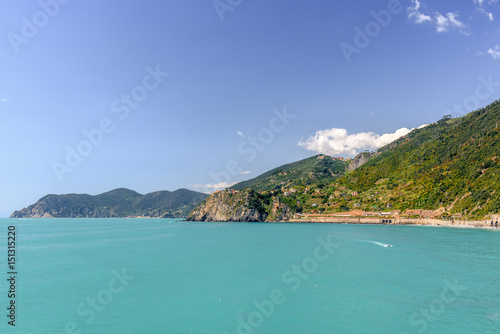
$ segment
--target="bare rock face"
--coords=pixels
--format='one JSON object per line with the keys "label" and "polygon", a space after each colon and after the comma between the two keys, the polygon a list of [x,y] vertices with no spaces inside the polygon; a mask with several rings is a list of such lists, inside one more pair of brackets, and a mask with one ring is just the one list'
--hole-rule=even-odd
{"label": "bare rock face", "polygon": [[356,169],[364,164],[373,157],[379,156],[380,152],[378,151],[372,153],[368,152],[364,152],[359,154],[347,165],[347,169],[348,171],[352,171]]}
{"label": "bare rock face", "polygon": [[274,198],[270,212],[270,213],[267,218],[266,221],[271,222],[278,222],[287,221],[293,217],[293,213],[291,209],[284,203],[283,203],[278,199],[280,198]]}
{"label": "bare rock face", "polygon": [[214,193],[206,199],[185,218],[190,221],[225,222],[265,222],[267,215],[257,193],[249,188],[242,190],[237,190],[227,189]]}

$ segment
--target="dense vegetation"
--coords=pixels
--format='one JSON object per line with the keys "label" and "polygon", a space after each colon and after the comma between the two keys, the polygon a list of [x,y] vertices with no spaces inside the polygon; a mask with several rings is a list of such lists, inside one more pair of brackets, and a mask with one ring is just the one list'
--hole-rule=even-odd
{"label": "dense vegetation", "polygon": [[343,175],[346,170],[347,162],[345,161],[322,155],[317,155],[312,157],[288,164],[278,167],[247,181],[241,182],[231,187],[231,189],[241,190],[248,187],[260,192],[265,191],[279,191],[282,187],[286,188],[293,187],[305,186],[313,184],[320,184],[331,183]]}
{"label": "dense vegetation", "polygon": [[361,208],[379,208],[390,207],[403,210],[410,208],[428,209],[433,210],[444,207],[449,214],[460,213],[470,218],[480,218],[491,213],[500,213],[500,174],[499,165],[500,143],[500,129],[497,124],[500,119],[500,102],[497,101],[487,107],[468,114],[460,118],[445,117],[437,122],[412,132],[391,145],[392,147],[353,172],[340,179],[338,185],[343,186],[359,193],[359,197],[348,202],[350,207],[358,202]]}
{"label": "dense vegetation", "polygon": [[273,201],[278,201],[288,206],[292,212],[322,212],[329,213],[347,211],[357,209],[367,211],[383,211],[415,209],[439,210],[439,215],[444,218],[457,214],[470,219],[480,219],[493,213],[500,213],[500,127],[500,100],[490,105],[459,118],[453,118],[448,115],[436,122],[420,129],[415,129],[407,135],[380,149],[362,166],[350,172],[349,162],[325,156],[316,156],[276,168],[251,180],[234,185],[232,189],[242,189],[248,187],[258,192],[264,209],[270,213]]}

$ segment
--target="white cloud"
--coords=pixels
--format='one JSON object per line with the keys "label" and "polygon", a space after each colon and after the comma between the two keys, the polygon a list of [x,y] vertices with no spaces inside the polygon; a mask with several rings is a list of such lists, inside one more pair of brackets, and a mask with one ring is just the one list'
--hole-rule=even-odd
{"label": "white cloud", "polygon": [[491,12],[487,12],[483,10],[485,9],[481,10],[485,14],[487,15],[490,21],[494,21],[494,17],[492,13]]}
{"label": "white cloud", "polygon": [[500,60],[500,45],[498,44],[494,46],[496,47],[490,48],[489,48],[487,52],[477,52],[476,55],[483,55],[481,56],[487,55],[491,55],[494,60]]}
{"label": "white cloud", "polygon": [[332,128],[333,129],[320,130],[306,140],[301,140],[298,145],[309,150],[316,152],[333,156],[338,155],[345,155],[353,157],[363,150],[371,150],[380,148],[409,133],[412,130],[405,128],[397,129],[394,133],[389,133],[380,135],[372,132],[365,132],[353,134],[348,134],[346,129]]}
{"label": "white cloud", "polygon": [[242,171],[241,174],[245,174],[243,175],[249,174],[252,172],[250,171]]}
{"label": "white cloud", "polygon": [[436,28],[437,32],[442,32],[447,31],[446,27],[447,23],[447,19],[441,14],[440,13],[436,13],[436,23],[437,27]]}
{"label": "white cloud", "polygon": [[492,56],[494,60],[500,60],[500,45],[497,44],[494,48],[490,48],[487,52],[488,54]]}
{"label": "white cloud", "polygon": [[9,100],[2,98],[4,99],[0,99],[0,102],[6,102]]}
{"label": "white cloud", "polygon": [[408,16],[409,19],[414,19],[415,23],[420,24],[429,21],[429,22],[432,20],[431,17],[420,12],[421,4],[419,0],[411,0],[411,3],[414,5],[407,8]]}
{"label": "white cloud", "polygon": [[458,20],[458,14],[451,13],[447,13],[446,15],[450,23],[450,25],[457,27],[463,27],[465,26],[462,22]]}
{"label": "white cloud", "polygon": [[[451,29],[455,29],[460,28],[459,32],[467,36],[470,34],[461,29],[466,27],[464,23],[459,20],[459,14],[450,12],[445,14],[444,15],[438,12],[435,12],[433,18],[429,15],[425,14],[421,11],[422,3],[418,0],[411,0],[412,6],[407,8],[408,15],[408,19],[412,20],[415,24],[420,24],[428,22],[436,26],[436,31],[440,33],[448,31]],[[473,0],[481,3],[485,0]]]}
{"label": "white cloud", "polygon": [[237,183],[238,182],[227,183],[229,182],[219,182],[221,183],[209,184],[195,184],[191,186],[196,189],[205,193],[210,193],[230,187]]}
{"label": "white cloud", "polygon": [[237,133],[240,137],[244,138],[245,137],[243,133],[244,132],[238,131],[237,130]]}
{"label": "white cloud", "polygon": [[[474,4],[476,5],[476,9],[480,12],[486,15],[490,21],[494,21],[494,17],[492,13],[487,11],[484,7],[484,0],[473,0]],[[487,3],[492,4],[496,3],[499,0],[491,0]]]}
{"label": "white cloud", "polygon": [[465,24],[460,21],[459,22],[458,16],[460,15],[451,12],[444,15],[438,12],[435,13],[436,25],[436,31],[439,32],[445,32],[449,29],[461,28],[465,27]]}

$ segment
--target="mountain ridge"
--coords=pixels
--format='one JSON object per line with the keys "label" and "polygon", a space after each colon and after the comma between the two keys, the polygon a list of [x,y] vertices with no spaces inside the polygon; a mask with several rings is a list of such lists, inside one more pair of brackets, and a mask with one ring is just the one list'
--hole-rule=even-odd
{"label": "mountain ridge", "polygon": [[184,217],[197,204],[209,195],[206,194],[182,188],[174,191],[157,191],[143,195],[127,188],[118,188],[104,193],[95,195],[70,193],[61,195],[51,194],[46,195],[41,198],[35,203],[21,210],[13,212],[10,218],[35,218],[44,217],[67,218],[114,218],[136,216],[142,216],[168,218],[177,218]]}
{"label": "mountain ridge", "polygon": [[315,180],[321,180],[321,182],[328,182],[336,180],[344,174],[352,160],[336,157],[332,157],[322,154],[318,154],[311,157],[277,167],[270,170],[258,176],[248,180],[240,182],[230,187],[230,189],[241,190],[245,188],[251,188],[257,191],[265,191],[276,190],[284,186],[297,186],[311,183]]}

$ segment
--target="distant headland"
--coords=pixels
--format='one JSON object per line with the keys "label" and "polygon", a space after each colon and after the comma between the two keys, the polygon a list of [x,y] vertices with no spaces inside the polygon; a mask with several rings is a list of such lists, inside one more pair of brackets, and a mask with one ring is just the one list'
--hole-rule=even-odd
{"label": "distant headland", "polygon": [[150,193],[143,195],[131,190],[124,188],[120,188],[105,193],[94,196],[86,194],[47,195],[35,203],[19,211],[15,211],[10,218],[109,218],[130,217],[173,218],[184,217],[199,203],[209,195],[202,193],[185,189],[179,189],[175,191],[159,191]]}

